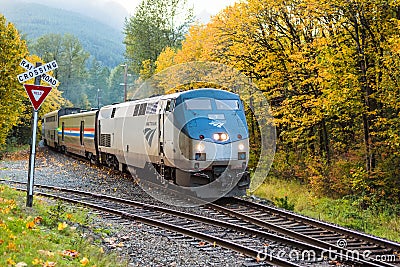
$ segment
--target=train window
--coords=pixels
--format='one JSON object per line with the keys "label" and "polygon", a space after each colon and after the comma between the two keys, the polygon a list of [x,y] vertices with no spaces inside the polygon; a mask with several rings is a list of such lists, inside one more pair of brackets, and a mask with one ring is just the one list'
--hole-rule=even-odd
{"label": "train window", "polygon": [[140,104],[136,104],[134,111],[133,116],[137,116],[139,113]]}
{"label": "train window", "polygon": [[54,122],[55,120],[55,116],[49,116],[51,117],[46,117],[45,121],[48,122]]}
{"label": "train window", "polygon": [[216,108],[220,110],[239,110],[239,104],[238,100],[216,100]]}
{"label": "train window", "polygon": [[142,103],[140,106],[139,114],[137,115],[144,115],[147,107],[147,103]]}
{"label": "train window", "polygon": [[114,118],[116,110],[116,108],[114,108],[112,109],[111,118]]}
{"label": "train window", "polygon": [[147,106],[146,110],[146,114],[156,114],[158,105],[158,102],[154,102],[156,103],[149,103]]}
{"label": "train window", "polygon": [[173,98],[172,100],[168,100],[165,108],[166,113],[167,111],[172,112],[174,109],[175,105],[175,101]]}
{"label": "train window", "polygon": [[170,103],[169,111],[173,112],[172,111],[174,110],[175,106],[175,99],[171,100],[171,105]]}
{"label": "train window", "polygon": [[187,110],[211,110],[211,103],[210,99],[186,99],[185,101],[185,105]]}

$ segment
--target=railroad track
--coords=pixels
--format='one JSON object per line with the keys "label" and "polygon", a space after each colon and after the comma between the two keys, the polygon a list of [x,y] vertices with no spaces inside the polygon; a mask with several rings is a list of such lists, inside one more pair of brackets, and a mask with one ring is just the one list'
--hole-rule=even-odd
{"label": "railroad track", "polygon": [[[133,220],[195,238],[199,240],[208,242],[208,246],[221,246],[241,253],[253,259],[260,264],[266,263],[278,266],[325,266],[329,260],[323,257],[327,250],[321,242],[311,242],[310,239],[304,240],[292,236],[286,231],[279,231],[258,223],[252,222],[242,213],[242,218],[238,218],[239,211],[229,209],[222,211],[222,206],[210,204],[202,208],[207,215],[198,215],[187,212],[104,195],[42,185],[36,185],[40,191],[35,191],[40,195],[51,197],[78,204],[112,214],[126,220]],[[377,263],[371,258],[360,259],[347,257],[344,250],[338,251],[333,250],[329,251],[337,260],[330,260],[330,264],[344,264],[341,266],[396,266],[394,265]],[[315,251],[315,257],[306,260],[290,257],[294,255],[301,255]],[[26,183],[6,180],[0,181],[20,186]],[[240,202],[239,198],[234,200]],[[233,211],[228,215],[229,210]]]}
{"label": "railroad track", "polygon": [[380,266],[400,266],[400,244],[395,242],[376,237],[363,233],[341,227],[336,225],[330,224],[310,218],[288,211],[267,205],[246,200],[239,198],[230,198],[219,202],[219,204],[211,203],[206,205],[205,207],[219,212],[219,217],[226,216],[237,219],[239,223],[256,225],[274,232],[283,234],[288,237],[296,239],[320,247],[325,248],[327,253],[331,250],[339,251],[343,254],[353,257],[358,257],[363,258],[370,262],[374,262]]}

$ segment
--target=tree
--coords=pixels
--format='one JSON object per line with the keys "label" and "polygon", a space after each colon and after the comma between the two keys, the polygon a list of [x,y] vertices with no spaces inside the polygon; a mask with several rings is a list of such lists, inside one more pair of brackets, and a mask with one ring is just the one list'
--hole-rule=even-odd
{"label": "tree", "polygon": [[[193,19],[192,9],[186,9],[186,0],[143,0],[137,8],[133,16],[126,20],[125,25],[125,34],[126,56],[131,61],[131,65],[133,72],[139,74],[143,67],[143,63],[146,62],[146,68],[150,69],[150,73],[153,73],[155,68],[155,62],[160,53],[167,47],[175,48],[180,47],[181,43],[188,28]],[[146,69],[145,73],[149,72]]]}
{"label": "tree", "polygon": [[89,54],[83,48],[79,40],[75,36],[68,34],[62,36],[58,34],[48,34],[37,39],[32,46],[32,51],[47,62],[54,60],[56,60],[59,66],[59,68],[55,71],[54,75],[60,82],[59,90],[63,92],[63,97],[71,101],[76,107],[83,103],[86,105],[81,108],[91,108],[87,101],[81,101],[81,97],[87,99],[86,90],[88,86],[86,82],[88,77],[86,66],[86,62],[89,58]]}
{"label": "tree", "polygon": [[281,1],[249,0],[227,8],[214,17],[208,25],[196,25],[191,28],[181,48],[176,50],[165,49],[157,61],[157,72],[174,64],[197,60],[212,60],[233,66],[252,79],[271,102],[278,133],[278,148],[274,165],[274,174],[279,176],[296,177],[310,183],[318,193],[336,195],[355,194],[369,200],[383,197],[399,202],[399,189],[400,140],[400,109],[399,73],[400,59],[400,4],[396,1],[375,1],[369,0],[351,1],[339,0],[331,1],[299,0]]}
{"label": "tree", "polygon": [[[100,106],[100,102],[101,92],[105,92],[108,91],[110,71],[107,67],[103,66],[100,62],[95,59],[93,59],[90,67],[88,71],[88,77],[87,84],[88,84],[86,92],[87,92],[88,100],[92,108]],[[108,101],[105,98],[104,101]]]}
{"label": "tree", "polygon": [[[9,143],[18,144],[27,144],[31,141],[32,125],[32,114],[33,109],[30,101],[26,93],[24,95],[23,104],[25,108],[23,112],[21,110],[20,115],[18,122],[12,129],[9,133],[7,140],[13,140]],[[41,131],[41,122],[40,118],[44,116],[47,113],[58,109],[64,106],[72,106],[72,104],[61,96],[61,92],[57,88],[53,88],[50,93],[40,107],[38,116],[39,118],[37,131],[40,135]],[[42,59],[35,55],[30,55],[26,57],[27,61],[34,63],[39,62],[43,64],[46,63]],[[25,82],[25,83],[30,84],[34,84],[34,79],[32,79]],[[49,86],[48,84],[41,80],[41,85],[45,86]],[[48,73],[53,76],[53,71]]]}
{"label": "tree", "polygon": [[23,87],[17,80],[17,75],[25,71],[19,65],[22,59],[26,57],[28,53],[27,47],[25,41],[21,40],[19,33],[12,23],[8,23],[3,15],[0,14],[0,41],[1,45],[0,54],[0,101],[1,105],[0,114],[0,147],[5,144],[7,135],[13,126],[17,125],[21,114],[25,111],[26,107],[24,104],[25,93]]}

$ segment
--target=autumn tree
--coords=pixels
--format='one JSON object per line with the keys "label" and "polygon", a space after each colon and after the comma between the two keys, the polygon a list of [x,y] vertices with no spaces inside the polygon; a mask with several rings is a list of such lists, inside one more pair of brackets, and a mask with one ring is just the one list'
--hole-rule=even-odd
{"label": "autumn tree", "polygon": [[0,115],[0,147],[4,145],[6,141],[6,138],[13,126],[17,125],[21,114],[25,111],[26,107],[23,102],[24,100],[25,94],[23,86],[17,81],[17,75],[25,71],[18,65],[24,57],[25,58],[28,53],[27,47],[25,41],[21,40],[19,33],[12,23],[8,23],[3,15],[0,14],[0,42],[1,46],[0,53],[0,100],[1,104]]}
{"label": "autumn tree", "polygon": [[[12,143],[17,144],[27,144],[31,141],[32,128],[32,120],[33,108],[28,96],[25,92],[23,95],[23,104],[25,107],[24,111],[20,113],[20,117],[18,122],[12,129],[9,134],[7,138],[8,140],[12,140]],[[53,88],[40,107],[38,117],[41,118],[47,113],[58,109],[62,107],[72,106],[72,103],[62,97],[62,93],[57,88]],[[25,58],[30,62],[35,63],[40,63],[44,64],[47,63],[39,57],[35,55],[30,55]],[[41,129],[41,121],[39,118],[37,132],[40,137]],[[32,79],[25,82],[25,83],[30,84],[34,84],[34,79]],[[42,80],[40,85],[46,86],[50,86]],[[49,74],[53,76],[54,74],[52,70]]]}
{"label": "autumn tree", "polygon": [[165,49],[157,61],[157,72],[172,65],[195,60],[213,60],[236,68],[249,77],[271,102],[278,131],[278,148],[274,165],[274,175],[297,178],[309,182],[318,193],[337,195],[354,194],[369,199],[390,198],[399,200],[399,167],[400,160],[399,149],[399,59],[400,10],[398,1],[374,1],[370,0],[352,1],[317,1],[313,0],[279,1],[250,0],[227,8],[214,17],[207,25],[192,26],[181,49]]}

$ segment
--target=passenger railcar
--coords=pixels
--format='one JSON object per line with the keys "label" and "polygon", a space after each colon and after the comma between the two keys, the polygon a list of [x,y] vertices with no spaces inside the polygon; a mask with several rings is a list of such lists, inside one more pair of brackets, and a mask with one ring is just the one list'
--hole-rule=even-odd
{"label": "passenger railcar", "polygon": [[96,111],[82,112],[82,113],[66,115],[59,117],[59,126],[58,130],[59,144],[60,150],[64,152],[68,152],[83,156],[95,162],[97,158],[97,139],[95,134],[96,130],[96,120],[98,112],[96,109]]}
{"label": "passenger railcar", "polygon": [[236,182],[227,196],[238,195],[244,195],[250,183],[249,176],[246,171],[249,157],[249,135],[243,105],[238,95],[222,90],[204,88],[200,89],[126,102],[119,104],[106,106],[97,111],[61,116],[58,121],[58,146],[64,150],[84,156],[92,160],[120,170],[133,170],[138,173],[150,167],[157,171],[160,177],[174,184],[189,188],[198,187],[209,184],[224,176],[220,183]]}
{"label": "passenger railcar", "polygon": [[76,114],[80,112],[80,108],[64,108],[59,110],[58,110],[48,113],[43,116],[42,123],[42,137],[44,141],[45,145],[58,149],[59,147],[59,137],[58,133],[59,127],[59,118],[62,116],[70,114]]}

